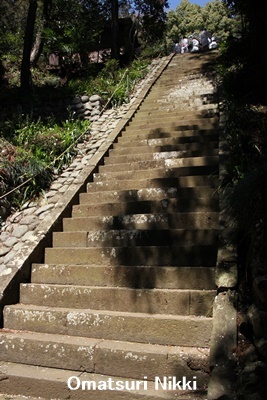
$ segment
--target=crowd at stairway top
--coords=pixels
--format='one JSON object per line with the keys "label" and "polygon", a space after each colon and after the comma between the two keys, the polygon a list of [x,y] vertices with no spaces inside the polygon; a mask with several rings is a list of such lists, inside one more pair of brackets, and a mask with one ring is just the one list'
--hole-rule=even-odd
{"label": "crowd at stairway top", "polygon": [[199,34],[196,34],[196,33],[187,37],[184,36],[181,41],[176,40],[174,44],[174,52],[178,54],[181,53],[194,52],[205,51],[215,49],[218,47],[217,41],[215,36],[212,36],[206,29],[202,29],[204,30]]}

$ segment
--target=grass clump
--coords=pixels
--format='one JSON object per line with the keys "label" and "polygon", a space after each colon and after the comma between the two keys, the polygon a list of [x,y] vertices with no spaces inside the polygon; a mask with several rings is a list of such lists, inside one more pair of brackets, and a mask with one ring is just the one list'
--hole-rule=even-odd
{"label": "grass clump", "polygon": [[3,219],[14,209],[19,208],[27,199],[32,199],[48,188],[55,175],[68,165],[75,154],[77,154],[77,148],[73,145],[82,138],[82,134],[90,129],[88,120],[67,120],[57,124],[52,118],[43,122],[40,118],[38,121],[31,120],[28,115],[24,120],[6,123],[4,132],[7,138],[0,137],[0,177],[1,181],[0,190],[0,204],[2,208],[1,214]]}

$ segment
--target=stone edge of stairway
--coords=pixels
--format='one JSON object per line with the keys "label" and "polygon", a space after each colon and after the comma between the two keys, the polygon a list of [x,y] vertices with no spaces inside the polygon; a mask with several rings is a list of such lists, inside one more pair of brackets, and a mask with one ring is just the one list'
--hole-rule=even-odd
{"label": "stone edge of stairway", "polygon": [[[214,302],[213,311],[213,326],[211,335],[210,354],[210,377],[208,387],[208,400],[215,400],[219,399],[232,400],[236,400],[235,387],[237,379],[237,361],[235,353],[237,348],[237,312],[236,308],[238,279],[237,262],[237,257],[235,249],[230,245],[227,239],[228,230],[227,227],[227,216],[224,212],[224,205],[227,195],[227,189],[220,188],[220,213],[219,217],[220,231],[220,244],[217,261],[216,270],[216,277],[217,295]],[[223,104],[220,104],[219,146],[219,179],[221,183],[227,173],[226,168],[226,163],[228,156],[229,149],[224,135],[227,116],[224,111]]]}
{"label": "stone edge of stairway", "polygon": [[12,261],[4,266],[6,267],[2,272],[0,269],[0,328],[2,325],[2,312],[5,305],[18,302],[19,298],[19,284],[25,282],[29,282],[31,265],[34,262],[42,262],[44,249],[51,244],[51,240],[52,232],[60,230],[62,219],[70,215],[72,206],[78,202],[79,193],[85,190],[87,183],[91,180],[94,173],[107,153],[115,140],[123,129],[131,119],[151,88],[166,68],[174,56],[174,52],[168,56],[163,58],[163,62],[161,62],[159,68],[152,72],[152,76],[148,79],[144,81],[142,88],[125,115],[121,117],[118,123],[92,157],[80,172],[54,206],[35,229],[31,239],[27,241],[17,253]]}

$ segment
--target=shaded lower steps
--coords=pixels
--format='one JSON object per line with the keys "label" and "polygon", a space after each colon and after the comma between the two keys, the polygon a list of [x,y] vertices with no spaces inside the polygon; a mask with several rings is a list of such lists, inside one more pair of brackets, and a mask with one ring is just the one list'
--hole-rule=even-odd
{"label": "shaded lower steps", "polygon": [[139,265],[162,266],[185,266],[189,265],[194,266],[208,266],[212,267],[216,264],[217,254],[217,249],[213,245],[197,245],[192,244],[188,245],[159,246],[115,247],[108,247],[100,248],[90,247],[68,248],[64,247],[50,248],[46,248],[45,253],[45,263],[50,264],[61,264],[76,263],[77,265],[84,264],[113,265],[111,266],[124,265]]}
{"label": "shaded lower steps", "polygon": [[[114,382],[113,387],[120,383],[124,386],[123,389],[115,390],[108,389],[103,391],[104,382],[108,382],[106,375],[87,373],[79,373],[75,370],[70,370],[51,368],[43,368],[15,363],[4,363],[0,365],[0,373],[7,378],[1,381],[1,390],[4,392],[19,394],[23,393],[27,396],[35,396],[37,392],[48,399],[88,400],[88,396],[97,400],[114,400],[159,400],[168,399],[173,400],[173,396],[182,396],[182,400],[206,400],[206,396],[205,391],[201,390],[194,391],[192,394],[186,390],[173,390],[169,391],[162,388],[155,388],[155,381],[151,382],[147,382],[147,386],[144,387],[144,376],[139,386],[136,381],[114,376],[110,379]],[[101,390],[93,389],[93,385],[89,390],[86,382],[101,386]],[[67,383],[70,377],[75,377],[70,385],[72,389],[68,388]],[[132,383],[135,384],[135,389],[126,389],[127,381],[130,388]],[[84,381],[85,388],[81,389]]]}
{"label": "shaded lower steps", "polygon": [[[74,337],[46,334],[36,332],[32,333],[21,331],[8,331],[5,335],[5,329],[0,335],[0,340],[6,339],[7,343],[6,348],[2,355],[3,360],[25,364],[34,364],[36,354],[40,354],[40,365],[46,367],[87,372],[98,374],[104,374],[108,376],[118,376],[126,378],[130,376],[133,379],[143,379],[145,375],[149,381],[153,380],[157,376],[162,379],[165,376],[182,376],[187,372],[187,378],[191,380],[194,375],[199,379],[203,378],[209,369],[208,364],[208,358],[209,352],[207,348],[200,352],[198,349],[188,347],[170,346],[162,346],[150,344],[133,343],[108,340],[79,337]],[[196,367],[202,367],[202,372],[192,371],[188,365],[192,364]],[[57,357],[59,353],[62,357]],[[88,361],[88,353],[90,356]]]}
{"label": "shaded lower steps", "polygon": [[131,312],[97,310],[93,310],[73,308],[51,307],[32,305],[17,304],[6,307],[4,312],[5,322],[5,329],[20,330],[26,331],[64,335],[116,340],[138,343],[195,347],[209,347],[212,324],[212,318],[204,316],[186,316],[166,314],[158,314]]}
{"label": "shaded lower steps", "polygon": [[[33,264],[32,269],[32,283],[46,283],[68,285],[68,284],[84,286],[119,287],[171,289],[212,290],[216,290],[215,281],[215,273],[214,268],[198,266],[194,268],[185,266],[184,267],[148,266],[128,266],[122,265],[118,266],[88,265],[64,264]],[[190,281],[188,278],[190,273]]]}
{"label": "shaded lower steps", "polygon": [[34,304],[40,306],[53,307],[56,303],[58,307],[67,308],[86,309],[144,313],[180,315],[211,316],[213,300],[216,293],[210,290],[193,290],[169,289],[126,288],[110,287],[102,287],[54,284],[33,284],[21,285],[20,291],[21,301],[22,304]]}

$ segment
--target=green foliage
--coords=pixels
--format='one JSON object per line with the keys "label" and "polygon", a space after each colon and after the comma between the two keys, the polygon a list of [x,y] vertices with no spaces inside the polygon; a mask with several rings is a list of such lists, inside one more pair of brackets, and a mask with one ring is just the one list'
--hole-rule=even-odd
{"label": "green foliage", "polygon": [[[51,118],[34,120],[29,113],[24,113],[19,107],[12,112],[12,117],[4,114],[3,108],[0,123],[0,137],[7,139],[9,143],[2,146],[4,150],[8,149],[8,156],[0,160],[0,173],[1,179],[0,196],[30,178],[26,185],[8,196],[8,200],[17,208],[25,200],[37,195],[48,186],[53,178],[53,171],[59,171],[68,164],[76,153],[75,148],[70,146],[80,138],[78,137],[90,127],[88,121],[69,119],[60,123]],[[68,89],[71,93],[83,94],[98,93],[106,100],[111,99],[110,106],[116,107],[128,101],[129,97],[138,81],[146,75],[149,60],[136,60],[126,69],[120,69],[117,60],[109,60],[99,74],[94,66],[90,66],[88,79],[82,79],[72,80]],[[51,92],[51,88],[41,88],[36,88],[35,96],[40,99],[63,95],[62,90]],[[6,104],[15,102],[14,92],[10,92],[11,98],[7,97],[4,101]],[[39,75],[40,84],[48,81]]]}
{"label": "green foliage", "polygon": [[28,180],[27,184],[16,190],[7,197],[9,202],[15,207],[20,206],[25,200],[38,195],[43,190],[48,187],[53,178],[54,170],[59,171],[68,164],[76,153],[76,149],[72,145],[76,143],[82,133],[88,130],[89,126],[88,121],[76,120],[67,120],[59,124],[51,119],[45,122],[40,119],[36,122],[28,116],[24,119],[21,117],[16,121],[5,121],[5,124],[2,123],[2,133],[5,129],[5,135],[9,137],[9,144],[4,143],[3,148],[6,154],[5,157],[0,158],[0,175],[1,179],[0,196],[15,188]]}
{"label": "green foliage", "polygon": [[61,51],[67,56],[73,53],[83,53],[89,50],[92,45],[97,41],[102,30],[105,19],[105,12],[100,1],[96,0],[71,0],[54,0],[49,23],[45,30],[46,48],[50,51]]}
{"label": "green foliage", "polygon": [[146,44],[142,50],[142,52],[140,56],[141,59],[151,59],[161,57],[163,57],[170,53],[167,47],[167,43],[164,41],[158,41],[158,42],[151,44]]}
{"label": "green foliage", "polygon": [[210,32],[220,39],[220,41],[224,41],[228,36],[234,34],[242,28],[238,19],[233,17],[228,8],[222,0],[216,0],[206,3],[206,5],[202,7],[196,4],[191,4],[189,0],[182,0],[179,6],[177,6],[176,10],[171,10],[167,16],[167,39],[171,44],[175,40],[180,40],[184,36],[189,36],[200,31],[205,27]]}
{"label": "green foliage", "polygon": [[132,93],[137,82],[145,76],[147,72],[147,68],[149,61],[148,59],[142,59],[138,60],[134,60],[127,68],[119,68],[119,64],[117,60],[108,60],[99,74],[95,77],[88,77],[88,79],[77,80],[69,83],[75,93],[93,93],[98,94],[102,97],[104,101],[108,101],[112,97],[110,104],[110,106],[115,107],[119,106],[124,103],[128,102],[129,95]]}
{"label": "green foliage", "polygon": [[[71,144],[75,142],[78,137],[88,128],[88,120],[68,120],[64,121],[60,124],[56,123],[52,118],[44,122],[40,119],[37,121],[31,121],[28,116],[26,120],[19,128],[16,128],[13,143],[17,146],[23,148],[28,151],[37,159],[47,164],[53,163]],[[71,149],[67,156],[69,157],[75,153],[74,149]],[[65,157],[59,161],[60,165],[67,159]],[[58,166],[58,162],[56,162],[55,166]]]}
{"label": "green foliage", "polygon": [[[141,58],[133,62],[127,69],[121,68],[116,60],[108,60],[99,74],[99,65],[95,66],[88,64],[88,52],[98,44],[100,35],[110,16],[110,2],[98,0],[53,0],[51,9],[45,11],[45,1],[37,1],[38,6],[34,31],[34,38],[41,37],[43,41],[40,47],[42,54],[37,65],[31,65],[31,78],[33,85],[33,92],[22,99],[19,92],[21,59],[29,4],[29,0],[21,0],[17,2],[2,0],[0,8],[4,23],[0,26],[0,77],[5,77],[4,90],[0,92],[2,102],[7,106],[1,109],[0,128],[0,141],[7,140],[12,149],[7,156],[1,156],[0,163],[1,184],[0,195],[29,179],[27,184],[7,197],[15,207],[26,199],[36,195],[48,185],[53,177],[53,170],[59,170],[71,160],[76,151],[71,146],[88,127],[87,122],[68,120],[60,123],[53,120],[33,119],[31,115],[34,102],[43,98],[48,99],[58,96],[62,98],[63,92],[68,95],[98,93],[112,106],[118,106],[128,101],[136,83],[145,76],[150,57],[166,55],[166,45],[159,40],[164,36],[166,14],[162,2],[149,0],[134,0],[124,6],[125,16],[130,15],[130,7],[140,10],[143,17],[140,31],[143,36],[142,44],[148,44]],[[64,60],[67,80],[47,71],[48,54],[52,51],[58,51]],[[79,70],[73,70],[72,59],[73,53],[79,53],[81,60]],[[2,147],[6,152],[6,144]]]}
{"label": "green foliage", "polygon": [[165,34],[166,28],[166,14],[164,10],[164,7],[161,1],[149,0],[144,1],[136,0],[135,2],[135,6],[142,16],[141,31],[142,41],[148,44],[152,45],[163,39]]}
{"label": "green foliage", "polygon": [[115,81],[118,75],[119,65],[119,61],[115,59],[109,59],[111,60],[107,60],[101,73],[101,75],[105,78],[110,78]]}
{"label": "green foliage", "polygon": [[[7,193],[15,188],[18,188],[7,196],[7,199],[13,207],[19,207],[27,200],[39,195],[41,191],[47,188],[52,180],[53,175],[53,171],[51,167],[49,168],[45,163],[33,156],[30,152],[17,149],[12,162],[4,162],[0,164],[0,175],[2,183],[0,190],[0,195]],[[20,187],[19,186],[29,179],[28,183]]]}

